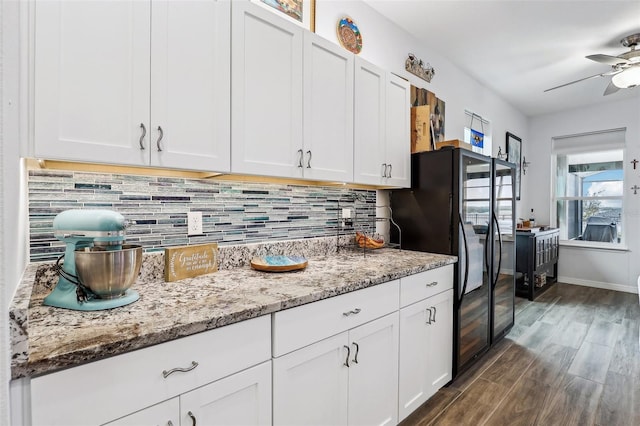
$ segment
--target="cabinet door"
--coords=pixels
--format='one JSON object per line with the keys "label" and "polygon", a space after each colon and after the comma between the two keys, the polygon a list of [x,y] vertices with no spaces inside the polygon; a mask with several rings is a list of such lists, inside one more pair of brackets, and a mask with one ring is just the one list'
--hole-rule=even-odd
{"label": "cabinet door", "polygon": [[400,310],[399,393],[399,420],[402,420],[430,398],[434,393],[451,379],[452,361],[452,306],[453,290],[447,291],[408,306]]}
{"label": "cabinet door", "polygon": [[299,173],[306,178],[347,182],[353,182],[353,86],[354,64],[353,54],[313,33],[305,32],[304,37],[304,160],[304,167]]}
{"label": "cabinet door", "polygon": [[246,2],[233,2],[232,15],[232,99],[231,103],[232,123],[232,172],[287,177],[296,176],[298,167],[302,168],[302,63],[303,29],[256,5]]}
{"label": "cabinet door", "polygon": [[229,426],[234,425],[271,425],[271,360],[259,365],[197,389],[180,396],[180,425],[196,424]]}
{"label": "cabinet door", "polygon": [[144,425],[167,426],[179,426],[179,412],[180,408],[179,399],[177,397],[147,408],[109,423],[106,423],[105,426],[135,426]]}
{"label": "cabinet door", "polygon": [[348,333],[344,332],[273,360],[273,423],[277,425],[347,425],[347,391],[349,380],[349,370],[346,366],[348,338]]}
{"label": "cabinet door", "polygon": [[386,72],[382,69],[357,57],[355,57],[355,94],[354,103],[355,107],[354,134],[354,179],[355,183],[372,184],[384,184],[385,162],[385,141],[386,137],[385,128],[386,112],[385,101]]}
{"label": "cabinet door", "polygon": [[[38,157],[81,161],[144,165],[149,163],[149,143],[150,1],[59,1],[35,2],[35,57],[34,154]],[[142,125],[146,126],[146,137],[142,138]]]}
{"label": "cabinet door", "polygon": [[411,166],[410,162],[411,150],[410,121],[410,87],[409,82],[391,73],[387,73],[386,96],[386,153],[385,160],[388,165],[386,184],[395,186],[410,187],[411,175]]}
{"label": "cabinet door", "polygon": [[429,336],[430,359],[429,363],[430,367],[430,374],[429,379],[431,387],[431,395],[435,394],[436,392],[450,381],[452,377],[453,329],[453,290],[448,290],[429,299],[430,305],[434,310]]}
{"label": "cabinet door", "polygon": [[155,166],[228,172],[230,167],[230,3],[225,1],[205,0],[175,1],[159,0],[153,3],[152,25],[151,84],[151,128],[149,132],[150,139],[151,165]]}
{"label": "cabinet door", "polygon": [[391,314],[353,329],[349,331],[349,342],[351,349],[349,365],[349,404],[348,421],[349,425],[396,425],[398,421],[398,353],[399,325],[398,312]]}

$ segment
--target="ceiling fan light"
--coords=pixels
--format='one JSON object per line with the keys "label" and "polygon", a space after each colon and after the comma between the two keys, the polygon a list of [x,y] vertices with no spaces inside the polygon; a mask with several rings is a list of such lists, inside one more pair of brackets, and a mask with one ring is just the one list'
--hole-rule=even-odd
{"label": "ceiling fan light", "polygon": [[621,88],[631,88],[640,85],[640,67],[634,66],[614,75],[612,78],[612,82],[616,87]]}

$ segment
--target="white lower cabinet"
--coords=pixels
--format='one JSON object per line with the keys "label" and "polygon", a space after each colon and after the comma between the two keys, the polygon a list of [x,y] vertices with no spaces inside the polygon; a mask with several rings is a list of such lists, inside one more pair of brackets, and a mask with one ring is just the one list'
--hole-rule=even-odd
{"label": "white lower cabinet", "polygon": [[274,400],[274,425],[395,425],[397,421],[398,339],[398,311],[308,346],[273,360]]}
{"label": "white lower cabinet", "polygon": [[180,425],[191,424],[230,426],[235,425],[270,425],[272,416],[271,407],[271,360],[257,366],[192,391],[180,396]]}
{"label": "white lower cabinet", "polygon": [[[191,398],[190,393],[195,390],[192,413],[207,413],[204,407],[231,394],[230,387],[236,387],[236,392],[259,383],[257,377],[247,378],[244,387],[233,383],[232,378],[241,380],[250,368],[257,365],[265,366],[267,373],[271,363],[271,322],[269,316],[263,316],[201,333],[35,378],[30,381],[32,425],[70,425],[104,424],[148,407],[152,415],[158,408],[156,404],[176,398]],[[263,379],[253,392],[265,392],[259,397],[269,399],[270,380]],[[192,424],[185,421],[191,417],[182,415],[178,424]],[[247,397],[246,405],[255,405],[252,399]],[[167,424],[163,416],[157,424]],[[265,417],[270,422],[270,412],[266,411]]]}
{"label": "white lower cabinet", "polygon": [[262,364],[199,388],[169,400],[108,423],[104,426],[172,425],[176,426],[193,424],[216,425],[222,426],[227,425],[269,425],[271,421],[271,361]]}
{"label": "white lower cabinet", "polygon": [[453,290],[449,289],[443,292],[400,309],[399,392],[399,420],[403,420],[451,380],[452,362]]}
{"label": "white lower cabinet", "polygon": [[177,397],[144,409],[114,421],[104,424],[104,426],[137,426],[144,425],[167,426],[180,426],[180,399]]}

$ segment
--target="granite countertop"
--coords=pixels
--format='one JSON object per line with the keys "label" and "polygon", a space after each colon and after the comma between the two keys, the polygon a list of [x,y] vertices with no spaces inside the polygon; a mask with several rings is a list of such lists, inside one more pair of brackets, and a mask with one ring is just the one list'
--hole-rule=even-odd
{"label": "granite countertop", "polygon": [[140,276],[133,288],[139,292],[140,300],[127,306],[103,311],[85,312],[42,306],[42,300],[47,293],[46,283],[56,282],[50,265],[36,264],[29,265],[10,308],[10,326],[12,345],[12,378],[39,375],[167,341],[378,284],[456,262],[457,257],[393,249],[382,249],[368,252],[344,250],[337,253],[325,250],[313,251],[306,246],[275,250],[283,254],[300,253],[309,260],[308,267],[302,271],[283,273],[268,273],[251,270],[247,260],[261,251],[244,247],[235,252],[230,250],[219,255],[221,270],[210,274],[174,282],[165,282],[162,276],[164,262],[163,253],[146,254]]}

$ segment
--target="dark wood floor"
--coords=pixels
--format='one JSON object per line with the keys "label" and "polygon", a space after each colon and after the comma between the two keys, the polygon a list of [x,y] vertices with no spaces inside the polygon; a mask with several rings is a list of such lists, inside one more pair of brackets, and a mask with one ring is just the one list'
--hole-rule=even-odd
{"label": "dark wood floor", "polygon": [[446,387],[442,389],[423,406],[404,421],[401,426],[416,425],[596,425],[601,426],[640,425],[640,309],[638,295],[565,284],[556,284],[534,302],[516,297],[516,324],[509,334],[486,354],[481,360]]}

